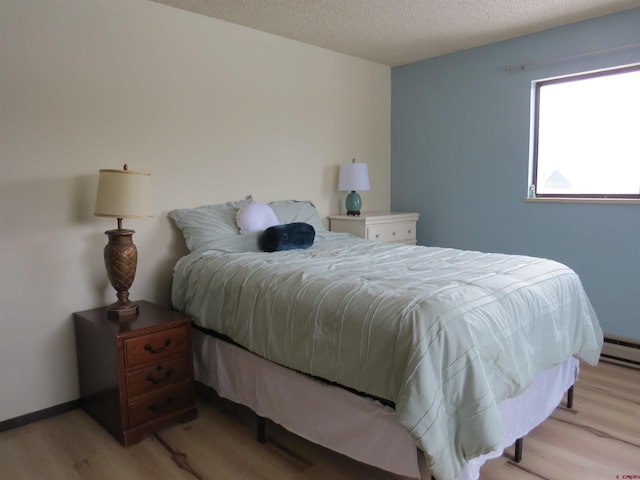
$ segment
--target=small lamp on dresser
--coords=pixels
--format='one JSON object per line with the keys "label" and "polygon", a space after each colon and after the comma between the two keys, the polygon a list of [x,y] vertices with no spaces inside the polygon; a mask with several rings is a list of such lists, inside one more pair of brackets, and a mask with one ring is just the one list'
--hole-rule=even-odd
{"label": "small lamp on dresser", "polygon": [[122,219],[127,218],[145,218],[152,217],[150,174],[129,170],[125,163],[123,170],[112,170],[108,169],[100,170],[94,215],[108,217],[117,218],[117,229],[105,231],[109,240],[104,250],[104,259],[108,277],[117,294],[117,301],[108,307],[108,315],[114,317],[123,317],[138,314],[138,305],[129,299],[129,289],[133,283],[137,266],[137,249],[132,240],[132,235],[136,231],[122,228]]}
{"label": "small lamp on dresser", "polygon": [[338,191],[350,191],[346,198],[346,205],[347,215],[355,216],[359,216],[361,210],[362,202],[357,190],[366,191],[370,188],[367,163],[356,163],[354,158],[352,163],[346,163],[340,166]]}

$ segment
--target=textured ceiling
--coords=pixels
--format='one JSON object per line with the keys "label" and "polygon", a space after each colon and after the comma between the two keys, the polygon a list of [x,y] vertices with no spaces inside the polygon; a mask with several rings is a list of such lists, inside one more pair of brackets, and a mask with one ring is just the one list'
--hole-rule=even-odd
{"label": "textured ceiling", "polygon": [[626,10],[640,6],[640,0],[151,0],[164,4],[216,18],[390,66],[400,65],[452,52],[503,40],[553,27]]}

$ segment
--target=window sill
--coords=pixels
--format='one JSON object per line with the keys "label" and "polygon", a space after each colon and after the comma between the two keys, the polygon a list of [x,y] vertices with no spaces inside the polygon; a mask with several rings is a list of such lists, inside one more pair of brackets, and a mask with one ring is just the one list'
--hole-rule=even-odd
{"label": "window sill", "polygon": [[544,197],[530,198],[528,197],[523,199],[524,202],[533,203],[570,203],[593,204],[635,204],[640,205],[640,199],[620,198],[576,198],[554,197]]}

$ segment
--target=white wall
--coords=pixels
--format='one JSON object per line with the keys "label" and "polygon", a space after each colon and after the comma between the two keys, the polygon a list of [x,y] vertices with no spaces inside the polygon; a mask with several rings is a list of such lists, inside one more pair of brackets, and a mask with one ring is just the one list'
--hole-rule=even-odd
{"label": "white wall", "polygon": [[116,299],[103,267],[104,230],[115,228],[115,221],[92,216],[98,169],[128,167],[152,173],[155,216],[150,220],[125,221],[125,227],[134,228],[140,259],[131,297],[168,304],[171,266],[184,251],[183,241],[166,216],[171,209],[239,199],[250,193],[258,200],[293,198],[314,200],[323,216],[342,209],[344,194],[336,192],[338,165],[354,157],[369,164],[372,189],[362,195],[366,210],[389,208],[390,136],[390,68],[143,0],[2,0],[0,7],[0,343],[0,421],[69,401],[78,397],[72,312],[108,304]]}

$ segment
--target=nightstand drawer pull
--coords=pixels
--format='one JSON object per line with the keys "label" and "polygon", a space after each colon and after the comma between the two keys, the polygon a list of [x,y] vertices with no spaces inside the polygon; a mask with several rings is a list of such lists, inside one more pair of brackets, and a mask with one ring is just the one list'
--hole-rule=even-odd
{"label": "nightstand drawer pull", "polygon": [[165,402],[158,405],[154,404],[148,405],[147,408],[155,413],[156,413],[160,412],[169,408],[174,401],[174,397],[170,396]]}
{"label": "nightstand drawer pull", "polygon": [[160,377],[156,378],[151,374],[147,375],[145,379],[155,385],[157,385],[168,381],[172,375],[173,373],[173,369],[168,369],[164,377]]}
{"label": "nightstand drawer pull", "polygon": [[154,349],[151,344],[147,344],[144,346],[144,350],[154,354],[161,353],[165,351],[170,345],[171,343],[171,339],[166,339],[164,343],[164,346],[157,349]]}

